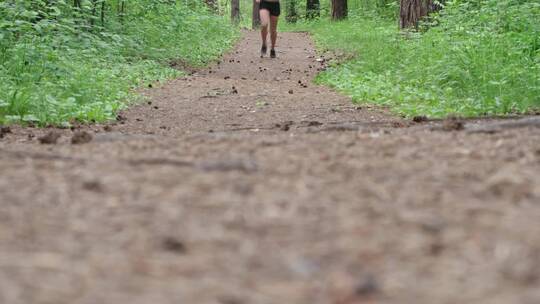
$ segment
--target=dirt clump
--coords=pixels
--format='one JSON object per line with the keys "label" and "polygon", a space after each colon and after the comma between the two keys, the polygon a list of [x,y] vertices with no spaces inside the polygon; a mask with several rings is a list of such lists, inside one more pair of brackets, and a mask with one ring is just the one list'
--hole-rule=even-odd
{"label": "dirt clump", "polygon": [[91,142],[93,139],[93,135],[86,131],[78,131],[74,133],[71,139],[71,143],[76,145],[85,144]]}
{"label": "dirt clump", "polygon": [[428,119],[427,116],[423,115],[418,115],[420,116],[414,116],[412,120],[417,123],[425,122],[429,120]]}
{"label": "dirt clump", "polygon": [[291,126],[295,124],[294,123],[293,121],[287,121],[285,122],[276,124],[276,127],[282,131],[289,131]]}
{"label": "dirt clump", "polygon": [[362,276],[357,284],[355,288],[355,292],[354,293],[359,296],[371,296],[376,294],[380,292],[380,287],[378,282],[375,277],[371,274],[367,274],[363,276]]}
{"label": "dirt clump", "polygon": [[60,139],[61,135],[60,133],[54,130],[52,130],[50,131],[44,135],[38,138],[38,141],[42,144],[52,145],[57,144],[58,140]]}
{"label": "dirt clump", "polygon": [[5,135],[10,133],[12,132],[10,127],[8,126],[0,126],[0,139],[4,137]]}
{"label": "dirt clump", "polygon": [[185,244],[181,241],[178,239],[174,237],[167,237],[163,239],[162,244],[163,249],[167,250],[168,251],[173,252],[177,254],[183,254],[187,253],[187,248]]}
{"label": "dirt clump", "polygon": [[463,119],[456,117],[449,117],[443,121],[441,128],[444,131],[460,131],[465,129],[465,124],[463,120]]}
{"label": "dirt clump", "polygon": [[83,182],[82,186],[83,188],[83,189],[94,192],[102,192],[104,191],[104,187],[102,183],[98,180],[90,180]]}

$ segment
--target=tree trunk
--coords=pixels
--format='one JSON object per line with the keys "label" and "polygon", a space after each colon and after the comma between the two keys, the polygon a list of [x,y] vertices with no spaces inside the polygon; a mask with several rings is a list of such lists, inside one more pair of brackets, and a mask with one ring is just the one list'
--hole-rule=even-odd
{"label": "tree trunk", "polygon": [[346,18],[348,14],[347,1],[348,0],[332,0],[332,19],[335,20],[341,20]]}
{"label": "tree trunk", "polygon": [[100,16],[101,22],[101,26],[104,27],[105,25],[105,8],[106,4],[105,1],[102,1],[101,4],[101,12]]}
{"label": "tree trunk", "polygon": [[[400,28],[402,29],[414,27],[414,28],[418,28],[419,22],[422,18],[426,17],[431,12],[439,11],[442,7],[441,5],[432,0],[400,0]],[[439,1],[439,3],[444,3],[444,1]]]}
{"label": "tree trunk", "polygon": [[99,0],[93,0],[92,3],[92,15],[90,19],[90,25],[92,29],[94,27],[95,21],[97,17],[97,8]]}
{"label": "tree trunk", "polygon": [[239,23],[240,19],[240,4],[239,0],[231,0],[231,18],[232,22],[236,24]]}
{"label": "tree trunk", "polygon": [[259,3],[256,2],[258,1],[253,0],[253,4],[252,19],[252,27],[253,29],[257,29],[260,25],[260,20],[259,7]]}
{"label": "tree trunk", "polygon": [[287,14],[286,12],[285,20],[290,23],[296,23],[298,16],[296,9],[296,0],[286,0],[286,8]]}
{"label": "tree trunk", "polygon": [[121,2],[119,8],[119,13],[120,23],[122,24],[124,23],[124,19],[126,6],[125,0],[121,0]]}
{"label": "tree trunk", "polygon": [[319,17],[320,17],[320,4],[319,0],[307,0],[306,5],[306,18],[309,19],[313,19]]}

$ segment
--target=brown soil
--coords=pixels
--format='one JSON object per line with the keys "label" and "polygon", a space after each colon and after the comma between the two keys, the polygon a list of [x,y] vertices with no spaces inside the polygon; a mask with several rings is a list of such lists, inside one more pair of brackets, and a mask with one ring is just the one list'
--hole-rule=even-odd
{"label": "brown soil", "polygon": [[[306,33],[282,34],[277,59],[259,58],[257,33],[248,32],[233,53],[225,56],[220,64],[146,92],[148,101],[121,114],[116,124],[84,126],[76,130],[54,130],[13,127],[0,140],[0,303],[19,304],[40,303],[243,304],[478,303],[540,303],[540,125],[535,117],[524,120],[404,121],[377,107],[353,105],[350,100],[310,81],[322,66]],[[40,144],[39,139],[48,134],[59,134],[55,144]]]}

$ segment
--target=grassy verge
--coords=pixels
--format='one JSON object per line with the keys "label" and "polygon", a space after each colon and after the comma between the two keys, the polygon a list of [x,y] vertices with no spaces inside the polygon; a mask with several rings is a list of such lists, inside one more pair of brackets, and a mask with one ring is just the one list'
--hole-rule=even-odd
{"label": "grassy verge", "polygon": [[286,30],[307,30],[312,33],[320,49],[350,53],[354,59],[332,66],[317,77],[316,81],[330,86],[351,96],[356,103],[370,102],[389,106],[398,113],[406,116],[425,115],[432,117],[443,117],[448,115],[471,116],[496,115],[515,113],[526,113],[540,109],[540,22],[540,5],[534,1],[505,1],[486,0],[472,3],[450,4],[441,15],[434,20],[435,25],[420,33],[399,33],[395,21],[353,14],[347,21],[338,22],[321,21],[282,27]]}
{"label": "grassy verge", "polygon": [[101,122],[115,117],[117,111],[137,99],[134,88],[179,76],[182,72],[169,67],[168,62],[179,59],[190,65],[199,66],[217,58],[234,43],[239,32],[224,18],[210,14],[202,8],[189,8],[179,4],[151,10],[117,24],[109,24],[107,28],[92,31],[76,28],[77,20],[46,20],[30,22],[21,17],[20,8],[11,7],[7,4],[0,4],[0,17],[4,17],[0,24],[0,124],[31,122],[38,125],[68,125],[74,121],[87,122]]}

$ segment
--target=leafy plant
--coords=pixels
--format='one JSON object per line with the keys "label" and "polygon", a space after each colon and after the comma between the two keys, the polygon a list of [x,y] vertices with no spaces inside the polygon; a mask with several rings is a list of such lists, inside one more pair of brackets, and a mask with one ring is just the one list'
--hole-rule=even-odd
{"label": "leafy plant", "polygon": [[389,106],[397,112],[408,116],[423,115],[441,117],[451,114],[467,116],[492,115],[515,113],[526,113],[540,108],[540,7],[538,1],[514,0],[494,0],[464,1],[448,1],[441,14],[430,19],[431,25],[420,32],[403,33],[398,31],[395,21],[382,17],[357,13],[352,15],[348,21],[333,23],[322,21],[302,25],[313,33],[320,48],[354,54],[354,59],[331,67],[317,78],[317,82],[329,85],[353,97],[355,102],[374,102]]}
{"label": "leafy plant", "polygon": [[192,66],[202,65],[214,59],[231,46],[238,32],[223,18],[209,13],[202,5],[195,2],[157,1],[88,0],[70,1],[35,1],[7,0],[0,3],[0,124],[32,122],[41,125],[65,125],[75,120],[84,122],[103,121],[115,117],[117,111],[136,99],[135,88],[155,82],[159,82],[178,76],[183,72],[168,67],[168,63],[178,59]]}

